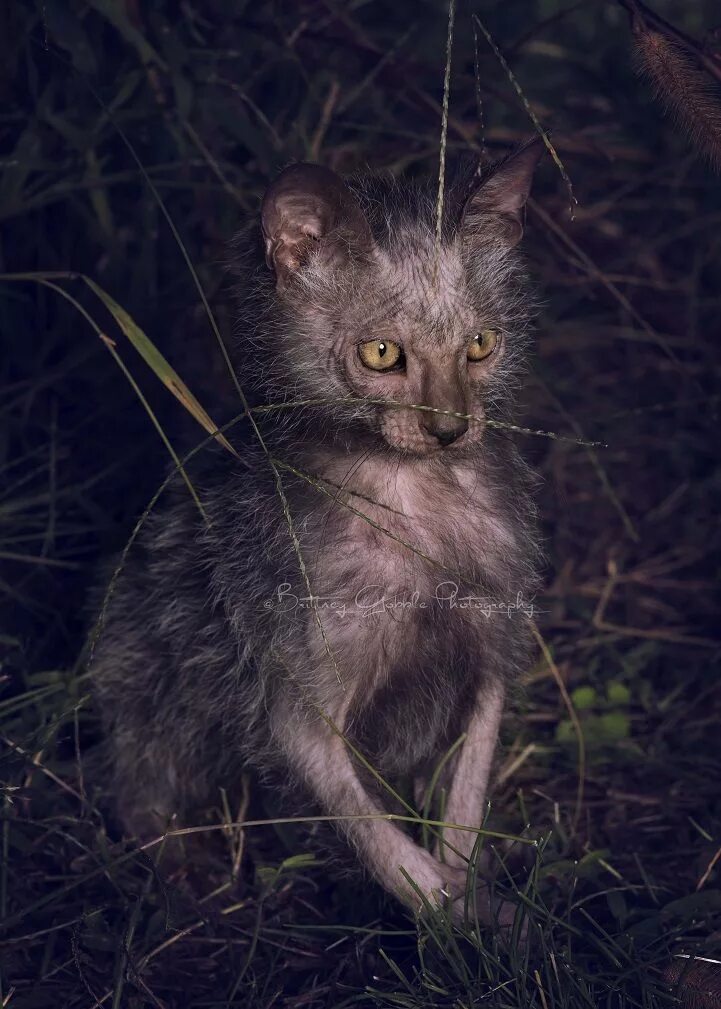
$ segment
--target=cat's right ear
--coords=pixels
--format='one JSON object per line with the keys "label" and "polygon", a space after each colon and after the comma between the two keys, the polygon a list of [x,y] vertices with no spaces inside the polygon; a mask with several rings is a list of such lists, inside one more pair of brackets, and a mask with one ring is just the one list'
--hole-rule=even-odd
{"label": "cat's right ear", "polygon": [[352,258],[362,258],[370,253],[373,242],[369,225],[353,193],[336,173],[317,164],[299,163],[287,167],[267,190],[262,203],[261,220],[267,263],[275,272],[279,289],[285,287],[315,253],[328,265],[338,265]]}

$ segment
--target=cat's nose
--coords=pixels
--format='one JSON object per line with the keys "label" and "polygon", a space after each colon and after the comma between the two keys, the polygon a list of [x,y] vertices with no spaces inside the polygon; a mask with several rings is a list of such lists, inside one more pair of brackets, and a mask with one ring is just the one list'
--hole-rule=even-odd
{"label": "cat's nose", "polygon": [[460,418],[440,415],[430,415],[429,421],[426,424],[426,430],[435,437],[441,446],[445,447],[453,443],[467,431],[468,427],[467,421]]}
{"label": "cat's nose", "polygon": [[451,444],[455,441],[465,432],[466,428],[462,430],[456,431],[441,432],[435,433],[435,436],[442,446],[446,446]]}

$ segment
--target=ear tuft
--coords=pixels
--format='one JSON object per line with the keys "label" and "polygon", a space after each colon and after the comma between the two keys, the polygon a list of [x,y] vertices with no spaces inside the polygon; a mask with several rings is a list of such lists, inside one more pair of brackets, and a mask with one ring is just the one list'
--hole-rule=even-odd
{"label": "ear tuft", "polygon": [[536,137],[492,166],[481,175],[476,186],[463,203],[460,227],[462,232],[472,238],[492,228],[500,223],[504,240],[511,245],[517,244],[523,234],[523,213],[530,191],[534,171],[545,148],[543,141],[540,137]]}
{"label": "ear tuft", "polygon": [[312,249],[316,246],[330,262],[338,263],[353,256],[367,254],[372,246],[370,227],[354,195],[342,179],[334,172],[317,164],[297,163],[286,168],[270,186],[262,201],[261,220],[268,266],[275,270],[279,287],[284,287],[303,265]]}

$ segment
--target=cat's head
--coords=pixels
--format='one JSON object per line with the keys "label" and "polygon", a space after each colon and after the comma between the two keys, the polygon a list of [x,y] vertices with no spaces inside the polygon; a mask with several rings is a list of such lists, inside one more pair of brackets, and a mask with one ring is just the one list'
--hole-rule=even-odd
{"label": "cat's head", "polygon": [[270,326],[259,331],[259,340],[268,342],[263,369],[266,386],[274,393],[329,401],[320,421],[332,432],[373,432],[392,450],[418,455],[474,451],[483,437],[485,415],[504,415],[523,362],[531,303],[516,246],[522,234],[523,212],[542,145],[537,140],[482,172],[470,172],[448,187],[437,235],[437,187],[372,179],[344,180],[329,169],[310,164],[294,164],[281,173],[263,197],[261,220],[267,263],[274,285]]}

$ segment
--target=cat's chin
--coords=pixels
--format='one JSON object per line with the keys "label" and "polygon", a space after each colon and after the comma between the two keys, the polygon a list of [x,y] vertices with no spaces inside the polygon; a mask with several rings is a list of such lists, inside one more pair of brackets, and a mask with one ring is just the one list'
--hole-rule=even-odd
{"label": "cat's chin", "polygon": [[450,446],[408,444],[385,442],[385,450],[395,456],[409,461],[450,462],[468,458],[480,452],[481,440],[459,444],[448,445]]}

